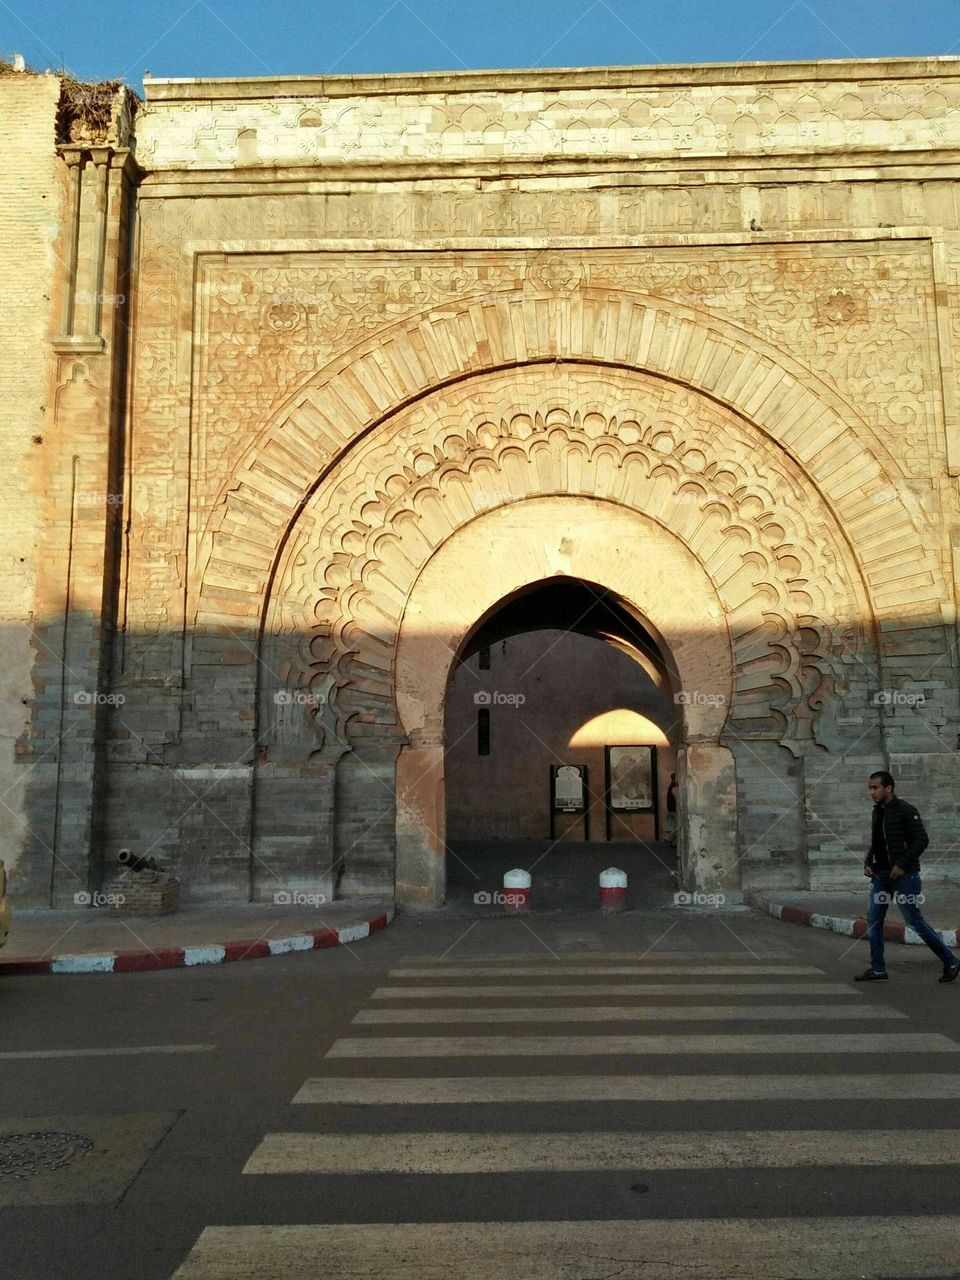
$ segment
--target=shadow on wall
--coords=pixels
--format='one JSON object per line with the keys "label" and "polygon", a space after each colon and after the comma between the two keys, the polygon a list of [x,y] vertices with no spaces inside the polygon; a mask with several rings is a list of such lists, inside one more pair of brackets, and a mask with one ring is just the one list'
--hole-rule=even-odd
{"label": "shadow on wall", "polygon": [[[905,500],[901,465],[834,387],[772,344],[685,305],[606,289],[554,289],[534,283],[481,301],[438,307],[368,335],[321,367],[309,345],[298,388],[196,489],[197,528],[181,518],[187,471],[174,472],[168,391],[155,415],[148,368],[157,350],[141,343],[130,470],[129,540],[104,569],[104,523],[81,515],[70,557],[83,553],[87,572],[70,577],[104,599],[123,577],[126,631],[113,653],[102,621],[73,616],[63,641],[54,622],[35,649],[36,701],[22,763],[30,788],[22,808],[27,844],[13,871],[22,892],[36,900],[69,901],[78,881],[97,882],[118,846],[159,855],[182,873],[187,899],[268,901],[280,886],[346,893],[397,891],[402,901],[441,902],[445,888],[447,692],[450,669],[475,627],[534,584],[561,579],[605,590],[649,623],[682,704],[683,730],[676,738],[682,872],[693,888],[783,884],[824,888],[859,875],[864,775],[887,766],[941,827],[940,851],[952,852],[957,799],[957,693],[942,530]],[[96,422],[92,409],[80,404],[63,421]],[[169,349],[185,338],[171,316]]]}
{"label": "shadow on wall", "polygon": [[[321,892],[329,897],[392,893],[412,823],[442,873],[446,843],[442,743],[425,742],[422,724],[400,725],[390,684],[393,668],[364,665],[347,648],[336,666],[315,659],[316,635],[274,633],[265,644],[251,633],[126,635],[113,656],[117,676],[101,689],[73,674],[96,629],[89,616],[72,616],[63,664],[63,624],[49,623],[40,633],[28,730],[8,742],[4,784],[4,848],[13,900],[25,904],[71,905],[77,894],[102,888],[122,846],[157,859],[182,878],[185,901],[272,901],[277,893]],[[533,655],[526,730],[499,716],[491,725],[493,781],[478,774],[475,712],[468,672],[479,677],[479,651],[455,670],[449,702],[447,779],[451,833],[467,837],[485,815],[498,816],[503,796],[526,798],[541,817],[549,756],[601,750],[598,745],[578,747],[577,732],[612,704],[644,715],[676,750],[688,845],[702,861],[685,869],[708,884],[712,857],[743,885],[817,887],[858,884],[869,815],[864,778],[873,769],[891,766],[904,796],[921,806],[931,834],[926,874],[956,876],[960,755],[943,732],[943,701],[954,694],[918,680],[878,689],[868,664],[850,663],[849,680],[815,699],[764,666],[741,668],[716,744],[690,733],[693,711],[718,688],[682,688],[667,694],[627,679],[632,662],[606,644],[606,662],[571,655],[584,637],[561,632],[559,645],[545,651],[533,633],[507,640],[507,656],[519,666]],[[437,636],[424,627],[407,632],[405,661],[425,669],[436,661]],[[717,811],[732,846],[705,852],[692,823]],[[422,811],[404,806],[420,785],[430,789],[434,827],[422,825]],[[708,641],[703,630],[691,626],[679,646],[701,651]],[[493,644],[489,676],[499,682],[498,657]],[[462,723],[469,750],[449,736]],[[808,652],[810,673],[829,657]],[[884,740],[898,740],[907,749],[884,753]],[[716,758],[732,762],[718,782]],[[671,769],[665,763],[659,777],[661,793]],[[448,651],[445,679],[459,655]],[[409,771],[398,792],[398,763]]]}

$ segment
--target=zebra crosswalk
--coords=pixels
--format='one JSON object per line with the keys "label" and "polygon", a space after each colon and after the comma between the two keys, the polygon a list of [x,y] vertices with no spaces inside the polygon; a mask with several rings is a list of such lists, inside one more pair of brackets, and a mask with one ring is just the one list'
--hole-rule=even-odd
{"label": "zebra crosswalk", "polygon": [[[551,1204],[544,1177],[657,1174],[680,1179],[722,1170],[727,1178],[815,1169],[835,1179],[897,1167],[949,1171],[958,1163],[955,1127],[899,1123],[898,1100],[937,1106],[960,1099],[960,1044],[947,1035],[911,1030],[908,1016],[849,984],[831,982],[821,969],[774,957],[674,955],[655,961],[617,955],[461,963],[412,959],[394,968],[292,1099],[304,1125],[264,1135],[243,1166],[244,1180],[378,1178],[380,1208],[385,1177],[429,1180],[436,1221],[390,1221],[367,1208],[352,1221],[207,1226],[173,1280],[312,1280],[318,1274],[403,1280],[580,1280],[606,1274],[630,1280],[689,1277],[797,1275],[810,1278],[881,1274],[909,1278],[953,1275],[960,1216],[897,1212],[897,1204],[878,1204],[877,1215],[829,1213],[793,1217],[726,1214],[595,1217],[572,1220],[568,1202]],[[462,1189],[470,1176],[536,1180],[538,1212],[525,1220],[497,1216],[482,1222]],[[865,1102],[881,1104],[879,1123],[838,1121],[835,1105]],[[309,1108],[350,1108],[332,1124],[319,1125]],[[497,1108],[534,1109],[522,1126]],[[917,1070],[917,1055],[933,1054],[932,1071]],[[696,1120],[686,1119],[679,1104],[697,1104]],[[443,1199],[444,1179],[458,1188],[454,1199]]]}

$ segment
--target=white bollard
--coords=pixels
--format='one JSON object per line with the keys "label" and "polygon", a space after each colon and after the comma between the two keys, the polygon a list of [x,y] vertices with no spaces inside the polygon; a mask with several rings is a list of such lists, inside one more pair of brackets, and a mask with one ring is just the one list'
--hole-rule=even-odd
{"label": "white bollard", "polygon": [[531,897],[532,878],[528,871],[521,869],[515,869],[505,873],[503,881],[505,911],[516,912],[529,910]]}
{"label": "white bollard", "polygon": [[601,910],[605,912],[619,912],[626,909],[627,897],[627,877],[625,872],[616,868],[610,868],[600,873],[599,879],[600,889],[600,902]]}

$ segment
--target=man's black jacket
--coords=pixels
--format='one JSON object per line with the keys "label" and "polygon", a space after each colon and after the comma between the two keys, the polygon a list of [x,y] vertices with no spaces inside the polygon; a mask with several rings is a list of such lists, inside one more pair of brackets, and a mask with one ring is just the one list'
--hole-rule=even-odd
{"label": "man's black jacket", "polygon": [[918,809],[895,796],[886,804],[875,804],[873,812],[871,845],[865,864],[873,872],[886,873],[895,866],[901,868],[906,876],[918,871],[920,855],[927,847],[929,839]]}

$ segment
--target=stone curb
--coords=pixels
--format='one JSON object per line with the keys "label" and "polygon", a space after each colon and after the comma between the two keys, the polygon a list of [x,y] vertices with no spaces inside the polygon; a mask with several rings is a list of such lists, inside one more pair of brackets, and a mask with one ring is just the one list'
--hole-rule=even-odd
{"label": "stone curb", "polygon": [[90,973],[132,972],[227,963],[325,948],[357,942],[384,929],[394,917],[394,907],[388,907],[386,911],[370,920],[335,928],[326,928],[284,938],[243,940],[224,943],[94,954],[64,954],[38,958],[24,957],[6,961],[0,958],[0,976],[55,973],[73,974]]}
{"label": "stone curb", "polygon": [[[826,915],[809,909],[778,903],[759,894],[747,891],[744,896],[749,905],[778,919],[789,922],[825,929],[847,936],[858,938],[865,936],[868,927],[866,918],[861,917],[851,918]],[[923,941],[915,931],[906,927],[903,923],[891,922],[884,925],[884,940],[911,945],[924,945]],[[960,944],[960,928],[936,931],[946,945],[953,947]]]}

